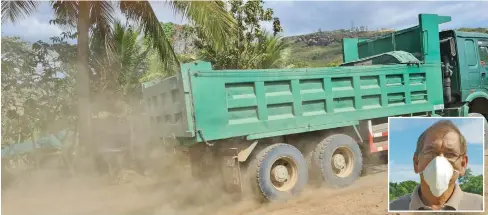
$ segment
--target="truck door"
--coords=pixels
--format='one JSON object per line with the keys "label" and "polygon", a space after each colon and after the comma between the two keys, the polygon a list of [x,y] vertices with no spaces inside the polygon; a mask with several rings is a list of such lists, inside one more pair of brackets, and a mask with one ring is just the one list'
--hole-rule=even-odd
{"label": "truck door", "polygon": [[461,79],[462,85],[462,90],[466,91],[470,91],[478,89],[481,89],[480,64],[477,41],[475,38],[464,38],[463,41],[464,52],[464,56],[465,62],[463,62],[464,66],[463,67],[463,72],[467,77]]}
{"label": "truck door", "polygon": [[480,60],[480,68],[479,66],[481,77],[481,88],[483,88],[488,89],[488,40],[478,40],[478,48]]}

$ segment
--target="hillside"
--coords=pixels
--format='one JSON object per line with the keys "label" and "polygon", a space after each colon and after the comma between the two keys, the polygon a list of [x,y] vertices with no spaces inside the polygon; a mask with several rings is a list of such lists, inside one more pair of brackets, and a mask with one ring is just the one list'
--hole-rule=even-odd
{"label": "hillside", "polygon": [[[368,31],[363,28],[358,28],[354,30],[347,30],[343,29],[331,31],[320,31],[308,34],[285,37],[282,39],[287,42],[291,50],[289,60],[289,64],[292,64],[296,67],[315,67],[336,66],[342,62],[342,47],[341,43],[343,38],[354,38],[358,37],[363,38],[374,38],[394,31],[391,29],[383,29],[372,31]],[[191,28],[187,26],[180,25],[176,25],[172,23],[165,23],[163,26],[168,36],[171,36],[176,54],[188,55],[187,54],[193,55],[197,53],[197,51],[193,43],[196,37]],[[488,33],[488,28],[460,28],[461,31]]]}
{"label": "hillside", "polygon": [[[283,38],[290,44],[292,50],[292,54],[290,58],[292,62],[291,63],[301,67],[313,67],[334,66],[342,62],[342,47],[341,43],[343,38],[353,38],[357,37],[368,38],[374,38],[381,35],[392,32],[394,30],[386,29],[382,29],[378,31],[355,31],[345,30],[341,30],[317,32],[309,34],[287,37]],[[488,33],[488,28],[460,28],[459,31],[475,32]]]}
{"label": "hillside", "polygon": [[342,30],[328,31],[322,31],[304,35],[285,37],[284,40],[288,42],[292,50],[292,63],[301,67],[319,67],[336,65],[342,61],[342,47],[341,43],[343,38],[359,37],[364,38],[372,38],[394,31],[389,29],[384,29],[377,31],[361,31],[357,30],[355,31],[340,29]]}

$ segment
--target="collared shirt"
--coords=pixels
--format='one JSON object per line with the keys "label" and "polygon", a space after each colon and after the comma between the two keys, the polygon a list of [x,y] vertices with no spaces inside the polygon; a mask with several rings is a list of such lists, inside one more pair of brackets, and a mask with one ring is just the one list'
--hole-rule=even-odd
{"label": "collared shirt", "polygon": [[[483,198],[481,195],[469,193],[462,191],[458,184],[456,184],[453,193],[449,199],[441,209],[446,211],[469,210],[483,210]],[[391,202],[390,203],[390,211],[396,210],[403,211],[429,210],[433,210],[431,207],[424,205],[420,197],[419,193],[420,185],[417,185],[412,193],[403,196]]]}

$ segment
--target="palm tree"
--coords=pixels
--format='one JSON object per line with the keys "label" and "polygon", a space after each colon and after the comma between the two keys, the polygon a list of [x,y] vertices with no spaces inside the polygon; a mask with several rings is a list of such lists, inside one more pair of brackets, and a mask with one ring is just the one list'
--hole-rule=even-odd
{"label": "palm tree", "polygon": [[[283,68],[288,67],[290,50],[289,44],[285,42],[281,36],[270,33],[263,29],[262,31],[263,37],[254,41],[244,43],[242,51],[237,51],[236,46],[227,46],[222,51],[214,49],[212,45],[209,46],[205,45],[199,50],[198,57],[199,59],[212,62],[214,68],[219,69],[262,69]],[[236,37],[232,38],[229,38],[229,41],[236,41]]]}
{"label": "palm tree", "polygon": [[[129,25],[123,25],[118,21],[114,23],[113,42],[113,55],[109,58],[103,54],[103,50],[99,44],[103,42],[103,38],[94,37],[90,43],[90,51],[92,56],[90,59],[90,65],[94,71],[94,75],[92,79],[94,81],[92,93],[100,96],[96,103],[101,109],[92,112],[103,111],[121,113],[121,108],[128,110],[127,108],[137,108],[137,104],[141,99],[140,79],[148,73],[149,55],[153,50],[147,40],[140,36],[141,31]],[[160,60],[159,58],[154,60]]]}
{"label": "palm tree", "polygon": [[[178,60],[159,22],[153,9],[148,1],[120,1],[116,2],[106,1],[50,1],[56,16],[56,23],[77,28],[77,59],[76,92],[78,99],[78,110],[80,143],[87,144],[92,155],[95,149],[91,139],[90,75],[89,58],[89,34],[96,34],[104,39],[104,47],[107,53],[113,52],[112,37],[112,27],[116,6],[129,19],[137,23],[151,42],[153,48],[157,50],[165,67],[176,64]],[[175,11],[202,28],[206,36],[213,39],[212,43],[218,48],[225,47],[226,35],[234,31],[235,21],[226,10],[223,1],[165,1]],[[2,1],[2,24],[8,21],[15,22],[36,10],[39,5],[38,1]]]}
{"label": "palm tree", "polygon": [[271,34],[266,31],[262,31],[265,36],[263,41],[254,43],[254,50],[259,59],[258,63],[255,68],[267,68],[265,69],[274,68],[283,68],[287,66],[288,60],[290,53],[289,44],[285,42],[281,36]]}

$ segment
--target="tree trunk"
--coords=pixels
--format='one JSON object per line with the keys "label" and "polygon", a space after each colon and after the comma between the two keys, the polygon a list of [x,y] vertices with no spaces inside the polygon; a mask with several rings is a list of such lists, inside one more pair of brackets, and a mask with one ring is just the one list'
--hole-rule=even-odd
{"label": "tree trunk", "polygon": [[79,1],[79,9],[77,29],[78,33],[77,48],[77,66],[78,70],[76,74],[76,90],[78,98],[78,107],[79,139],[80,143],[86,148],[90,157],[94,156],[95,147],[91,139],[91,111],[90,88],[88,57],[89,53],[89,29],[90,25],[89,21],[90,7],[90,1]]}

